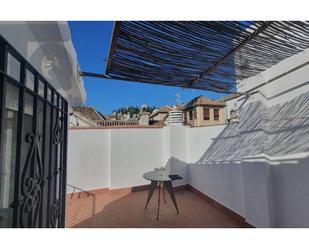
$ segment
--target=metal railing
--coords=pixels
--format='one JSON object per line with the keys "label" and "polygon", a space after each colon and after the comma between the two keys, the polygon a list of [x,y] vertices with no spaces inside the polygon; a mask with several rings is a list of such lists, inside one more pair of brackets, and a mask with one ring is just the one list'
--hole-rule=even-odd
{"label": "metal railing", "polygon": [[72,199],[77,189],[78,190],[79,190],[77,199],[78,197],[79,199],[82,193],[86,193],[88,195],[86,196],[91,196],[95,198],[95,195],[92,193],[82,189],[76,186],[70,185],[72,184],[68,184],[66,185],[70,187],[74,190],[73,191],[71,194],[71,199]]}
{"label": "metal railing", "polygon": [[93,198],[92,203],[92,208],[91,206],[92,211],[91,211],[93,216],[94,214],[95,216],[96,204],[96,198],[95,194],[92,193],[82,189],[76,186],[69,184],[66,185],[72,188],[73,188],[73,193],[72,191],[70,199],[73,199],[74,193],[75,195],[76,190],[79,190],[78,197],[76,198],[80,198],[82,193],[86,193],[88,198],[90,195]]}

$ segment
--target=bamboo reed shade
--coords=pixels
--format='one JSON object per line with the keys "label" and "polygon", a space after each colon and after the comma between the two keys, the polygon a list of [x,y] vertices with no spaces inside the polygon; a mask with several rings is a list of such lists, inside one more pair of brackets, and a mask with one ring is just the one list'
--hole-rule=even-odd
{"label": "bamboo reed shade", "polygon": [[106,72],[111,78],[132,81],[167,85],[217,91],[234,91],[236,87],[236,82],[255,75],[278,63],[282,60],[295,54],[309,47],[309,22],[291,21],[254,22],[250,21],[245,22],[233,21],[205,21],[201,22],[189,21],[151,21],[147,22],[141,21],[126,21],[115,23]]}

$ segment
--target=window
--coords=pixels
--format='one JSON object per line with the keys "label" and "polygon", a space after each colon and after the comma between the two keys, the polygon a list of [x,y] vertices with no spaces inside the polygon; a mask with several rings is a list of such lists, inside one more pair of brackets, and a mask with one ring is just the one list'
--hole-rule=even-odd
{"label": "window", "polygon": [[15,171],[16,155],[18,124],[19,89],[16,87],[5,82],[4,95],[5,101],[5,105],[3,111],[4,118],[4,122],[2,125],[2,134],[1,151],[0,160],[1,160],[0,173],[0,227],[10,227],[13,221],[13,208],[10,207],[14,197],[14,187]]}
{"label": "window", "polygon": [[7,67],[6,72],[10,76],[17,81],[20,81],[20,63],[14,56],[9,53],[8,54],[7,63]]}
{"label": "window", "polygon": [[52,90],[49,88],[47,88],[47,100],[50,102],[52,102]]}
{"label": "window", "polygon": [[209,120],[210,118],[210,112],[209,108],[204,108],[203,111],[204,120]]}
{"label": "window", "polygon": [[197,119],[197,112],[198,111],[194,110],[194,119]]}
{"label": "window", "polygon": [[189,119],[192,120],[193,120],[193,111],[191,111],[193,110],[189,111]]}
{"label": "window", "polygon": [[42,97],[44,97],[44,83],[43,82],[39,80],[38,87],[38,94]]}
{"label": "window", "polygon": [[219,109],[214,109],[214,120],[219,120]]}
{"label": "window", "polygon": [[30,89],[33,91],[34,91],[34,83],[35,81],[34,74],[28,70],[26,70],[26,76],[25,85]]}

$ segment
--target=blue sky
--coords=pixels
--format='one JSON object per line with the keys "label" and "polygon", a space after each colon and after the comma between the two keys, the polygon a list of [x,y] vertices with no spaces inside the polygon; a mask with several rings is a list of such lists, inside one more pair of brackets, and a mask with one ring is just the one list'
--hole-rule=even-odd
{"label": "blue sky", "polygon": [[[196,96],[203,95],[215,99],[223,96],[223,94],[197,90],[157,85],[115,80],[111,80],[85,77],[84,81],[87,94],[87,98],[86,105],[95,107],[99,111],[105,114],[109,114],[115,109],[132,105],[140,107],[143,104],[159,107],[163,105],[171,105],[176,104],[176,94],[180,94],[180,101],[184,103],[189,101]],[[99,73],[103,74],[105,71],[113,26],[113,22],[105,21],[96,22],[92,21],[81,21],[79,22],[69,22],[72,34],[72,38],[78,57],[81,69],[84,71]]]}

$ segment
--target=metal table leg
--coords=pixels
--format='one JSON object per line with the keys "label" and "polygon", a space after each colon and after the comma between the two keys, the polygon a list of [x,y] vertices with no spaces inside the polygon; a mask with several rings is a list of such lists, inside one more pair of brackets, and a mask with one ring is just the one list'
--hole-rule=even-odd
{"label": "metal table leg", "polygon": [[172,182],[170,181],[166,182],[165,181],[165,185],[168,191],[169,192],[174,205],[177,211],[177,214],[179,214],[179,210],[178,209],[176,200],[174,191],[172,186]]}
{"label": "metal table leg", "polygon": [[177,211],[177,214],[179,214],[179,212],[176,200],[174,191],[172,186],[172,182],[170,181],[165,182],[151,181],[146,204],[145,209],[147,209],[149,203],[152,197],[153,193],[156,188],[158,188],[158,200],[157,211],[157,215],[156,219],[159,220],[160,208],[160,204],[161,190],[161,188],[163,192],[164,202],[166,202],[165,198],[165,194],[164,189],[165,187],[167,189],[169,193],[173,203]]}
{"label": "metal table leg", "polygon": [[157,214],[157,218],[155,219],[159,220],[159,216],[160,206],[160,200],[161,186],[161,182],[159,182],[158,185],[158,201]]}
{"label": "metal table leg", "polygon": [[156,181],[151,181],[151,182],[148,195],[147,200],[145,207],[146,210],[147,208],[147,207],[150,201],[154,191],[156,188],[158,184],[158,182]]}
{"label": "metal table leg", "polygon": [[164,182],[162,182],[162,187],[163,195],[164,203],[166,203],[165,194],[165,189],[164,191],[165,185],[164,187]]}

